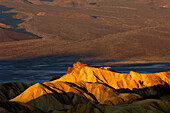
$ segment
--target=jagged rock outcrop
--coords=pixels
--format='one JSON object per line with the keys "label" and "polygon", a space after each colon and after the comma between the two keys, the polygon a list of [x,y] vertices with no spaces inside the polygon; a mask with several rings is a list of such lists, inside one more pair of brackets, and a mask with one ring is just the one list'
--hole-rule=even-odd
{"label": "jagged rock outcrop", "polygon": [[41,110],[30,105],[22,103],[12,102],[0,102],[0,113],[46,113]]}
{"label": "jagged rock outcrop", "polygon": [[139,89],[140,88],[152,87],[157,85],[161,85],[170,84],[170,72],[165,72],[151,73],[147,74],[139,73],[132,71],[129,73],[121,73],[115,72],[100,68],[91,67],[86,64],[83,64],[79,62],[73,64],[73,67],[69,67],[67,73],[61,77],[61,78],[51,82],[60,81],[75,82],[79,81],[94,82],[98,82],[105,83],[111,86],[116,89],[129,89],[131,90],[135,88]]}
{"label": "jagged rock outcrop", "polygon": [[47,111],[58,109],[57,110],[69,109],[73,106],[78,104],[90,102],[98,104],[98,103],[102,104],[113,105],[117,105],[124,102],[133,101],[139,98],[141,98],[139,95],[130,93],[123,93],[119,94],[115,89],[107,85],[108,84],[97,83],[77,82],[73,83],[69,82],[56,81],[52,83],[46,82],[42,84],[38,83],[32,86],[15,98],[10,100],[10,101],[14,101],[26,103],[34,106],[42,110]]}
{"label": "jagged rock outcrop", "polygon": [[0,101],[7,101],[19,95],[20,94],[30,86],[33,84],[29,84],[17,82],[12,82],[10,83],[0,83]]}

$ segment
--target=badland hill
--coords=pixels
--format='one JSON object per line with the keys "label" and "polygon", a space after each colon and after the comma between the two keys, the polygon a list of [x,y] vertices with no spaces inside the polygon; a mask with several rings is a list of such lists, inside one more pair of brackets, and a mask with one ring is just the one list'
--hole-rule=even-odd
{"label": "badland hill", "polygon": [[[19,83],[13,84],[14,88],[11,87],[12,91],[19,90],[16,88],[17,84],[19,88],[23,87],[21,93],[12,99],[9,98],[9,101],[3,102],[0,103],[0,110],[6,112],[35,112],[66,113],[78,112],[79,113],[88,113],[93,111],[98,113],[119,112],[153,112],[170,112],[170,106],[169,97],[170,72],[165,72],[145,74],[137,73],[133,72],[127,73],[118,73],[113,71],[108,67],[97,68],[93,67],[78,62],[68,69],[67,73],[60,78],[52,81],[41,83],[37,83],[33,85],[29,84],[25,85]],[[30,88],[25,89],[25,86]]]}

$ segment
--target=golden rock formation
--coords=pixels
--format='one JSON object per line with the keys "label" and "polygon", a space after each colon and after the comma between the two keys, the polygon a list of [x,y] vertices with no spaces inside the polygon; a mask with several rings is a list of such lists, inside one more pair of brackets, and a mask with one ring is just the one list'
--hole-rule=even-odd
{"label": "golden rock formation", "polygon": [[94,103],[98,103],[110,105],[117,105],[121,103],[127,102],[132,100],[136,100],[138,98],[142,98],[139,95],[131,93],[123,93],[119,94],[115,89],[107,85],[108,84],[97,83],[77,82],[73,83],[69,82],[55,81],[54,83],[46,82],[42,84],[38,83],[32,86],[15,98],[10,100],[11,101],[21,102],[29,104],[34,106],[42,110],[47,111],[58,109],[59,110],[66,109],[70,109],[72,105],[73,106],[78,104],[90,102]]}
{"label": "golden rock formation", "polygon": [[142,88],[151,87],[157,85],[165,85],[167,82],[170,86],[170,72],[162,72],[145,74],[143,73],[139,73],[132,71],[129,73],[119,73],[110,71],[105,69],[99,68],[91,67],[86,64],[83,64],[79,62],[76,63],[72,66],[74,67],[69,67],[67,73],[61,77],[61,78],[51,82],[60,81],[75,82],[79,81],[94,82],[98,82],[105,83],[111,86],[116,89],[125,89],[127,88],[132,90],[134,88]]}

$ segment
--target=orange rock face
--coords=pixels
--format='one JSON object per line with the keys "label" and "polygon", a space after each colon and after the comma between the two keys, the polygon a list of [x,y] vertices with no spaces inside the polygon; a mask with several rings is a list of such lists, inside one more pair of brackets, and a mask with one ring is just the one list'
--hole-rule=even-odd
{"label": "orange rock face", "polygon": [[167,82],[170,86],[170,72],[165,72],[153,73],[147,74],[139,73],[132,71],[129,73],[120,73],[114,72],[104,69],[97,68],[86,66],[86,64],[81,64],[80,62],[76,62],[70,70],[69,68],[69,72],[68,72],[59,79],[55,81],[60,81],[75,82],[79,81],[94,82],[98,82],[105,83],[111,86],[116,89],[129,88],[127,89],[140,88],[151,87],[157,85],[163,85]]}

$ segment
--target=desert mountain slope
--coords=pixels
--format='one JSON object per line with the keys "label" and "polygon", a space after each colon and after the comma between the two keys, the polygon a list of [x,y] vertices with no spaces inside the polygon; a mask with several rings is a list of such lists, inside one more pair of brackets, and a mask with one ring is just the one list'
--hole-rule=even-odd
{"label": "desert mountain slope", "polygon": [[97,83],[77,82],[74,83],[57,81],[53,83],[47,82],[42,84],[38,83],[32,86],[15,98],[10,100],[10,101],[14,101],[26,103],[34,106],[44,111],[48,111],[58,109],[56,110],[69,109],[73,106],[78,104],[90,102],[98,104],[98,103],[110,105],[115,105],[140,98],[142,97],[138,95],[131,93],[120,93],[120,94],[114,89],[106,84]]}
{"label": "desert mountain slope", "polygon": [[6,30],[2,28],[0,28],[0,43],[3,42],[18,41],[23,40],[38,39],[38,37],[29,35],[23,33],[19,33],[14,31]]}
{"label": "desert mountain slope", "polygon": [[120,73],[114,72],[104,69],[96,68],[88,66],[79,62],[76,63],[72,65],[74,66],[68,69],[68,72],[59,79],[51,82],[53,83],[57,81],[78,82],[77,81],[96,82],[106,83],[116,89],[129,88],[127,89],[140,88],[151,87],[157,85],[165,85],[166,83],[170,85],[170,72],[163,72],[146,74],[134,72],[132,71],[129,73]]}

